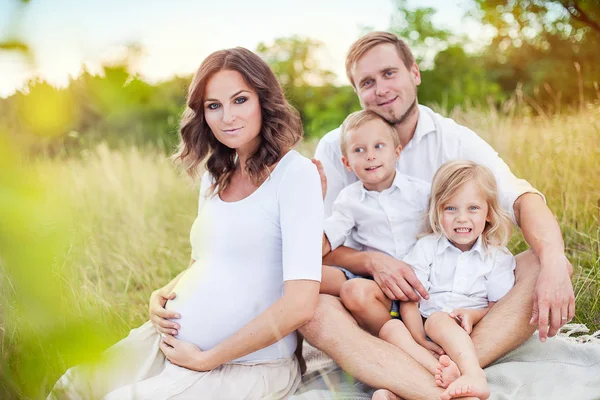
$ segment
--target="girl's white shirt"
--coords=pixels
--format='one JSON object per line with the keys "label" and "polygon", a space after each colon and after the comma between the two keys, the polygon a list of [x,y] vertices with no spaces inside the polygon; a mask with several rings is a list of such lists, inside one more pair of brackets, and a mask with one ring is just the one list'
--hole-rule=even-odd
{"label": "girl's white shirt", "polygon": [[436,235],[432,234],[419,239],[411,251],[403,260],[412,266],[417,276],[431,296],[428,300],[420,299],[419,308],[422,316],[426,318],[436,311],[442,311],[449,312],[457,308],[481,309],[487,307],[490,301],[498,301],[513,287],[515,279],[514,274],[516,263],[514,256],[504,247],[496,247],[490,246],[485,250],[480,237],[469,251],[464,252],[457,248],[443,235]]}
{"label": "girl's white shirt", "polygon": [[[203,177],[200,190],[199,213],[191,229],[192,258],[196,261],[186,272],[173,290],[178,295],[165,306],[180,313],[178,338],[195,344],[202,350],[209,350],[247,324],[283,296],[283,283],[289,280],[321,280],[323,216],[323,204],[319,174],[312,162],[293,150],[284,155],[267,180],[253,193],[238,202],[223,202],[218,195],[207,197],[206,192],[213,180],[206,172]],[[290,357],[296,349],[296,335],[294,331],[272,345],[240,358],[235,362],[253,362]],[[273,321],[273,327],[277,327],[277,321]]]}

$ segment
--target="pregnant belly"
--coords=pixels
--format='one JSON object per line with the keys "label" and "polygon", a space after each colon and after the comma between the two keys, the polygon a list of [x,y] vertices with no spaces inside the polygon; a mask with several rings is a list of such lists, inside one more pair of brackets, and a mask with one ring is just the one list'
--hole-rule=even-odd
{"label": "pregnant belly", "polygon": [[183,275],[173,290],[176,294],[176,298],[167,302],[166,309],[178,312],[182,316],[175,321],[181,325],[177,337],[178,339],[194,343],[202,350],[209,350],[244,326],[270,305],[274,301],[265,301],[265,295],[264,290],[260,298],[251,292],[252,285],[243,277],[237,276],[231,280],[231,275],[222,273],[219,269],[209,270],[200,266],[194,265]]}

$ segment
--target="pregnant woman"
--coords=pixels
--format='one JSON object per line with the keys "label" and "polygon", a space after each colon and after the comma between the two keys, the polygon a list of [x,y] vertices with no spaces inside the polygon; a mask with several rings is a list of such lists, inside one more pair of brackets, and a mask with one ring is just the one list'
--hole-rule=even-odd
{"label": "pregnant woman", "polygon": [[281,399],[293,394],[300,380],[300,368],[294,353],[297,343],[295,330],[311,318],[317,303],[321,268],[321,245],[323,213],[321,186],[318,173],[312,162],[292,149],[301,137],[302,129],[298,115],[288,104],[273,72],[258,56],[243,48],[216,51],[204,60],[191,83],[181,129],[181,143],[177,157],[192,176],[206,157],[206,169],[201,182],[198,216],[191,229],[192,258],[191,266],[163,288],[156,291],[151,298],[151,321],[131,331],[129,336],[105,352],[105,362],[95,366],[72,367],[59,381],[48,398],[163,399]]}

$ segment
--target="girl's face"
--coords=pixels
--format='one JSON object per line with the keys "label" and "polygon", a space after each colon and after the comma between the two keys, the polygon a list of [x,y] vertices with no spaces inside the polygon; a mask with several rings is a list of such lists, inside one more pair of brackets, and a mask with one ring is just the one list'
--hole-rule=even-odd
{"label": "girl's face", "polygon": [[482,233],[489,218],[489,207],[479,187],[473,181],[469,181],[462,185],[442,208],[441,223],[444,232],[447,238],[458,248],[463,251],[467,251],[471,249],[477,239]]}
{"label": "girl's face", "polygon": [[238,154],[253,154],[260,142],[260,133],[262,117],[258,95],[254,89],[247,84],[239,72],[228,70],[216,72],[207,82],[205,90],[204,110],[206,122],[218,141],[228,147],[236,150]]}

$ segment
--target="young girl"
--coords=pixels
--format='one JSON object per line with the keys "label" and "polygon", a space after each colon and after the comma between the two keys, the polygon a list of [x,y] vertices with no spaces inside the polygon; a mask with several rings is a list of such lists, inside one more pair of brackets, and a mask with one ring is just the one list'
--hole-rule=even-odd
{"label": "young girl", "polygon": [[[495,178],[487,168],[469,161],[458,160],[446,163],[438,170],[433,179],[427,214],[427,230],[403,261],[411,265],[430,295],[428,300],[422,299],[419,304],[402,302],[400,312],[403,320],[391,320],[384,325],[380,332],[381,338],[399,347],[421,364],[434,375],[437,385],[446,389],[441,396],[442,400],[458,397],[472,397],[487,399],[490,394],[484,371],[480,367],[470,335],[474,325],[510,290],[514,283],[515,259],[505,247],[510,235],[511,224],[509,215],[499,207]],[[417,343],[427,338],[441,346],[447,355],[442,355],[438,360],[426,349]],[[390,392],[382,390],[375,393],[374,398],[396,398]]]}

